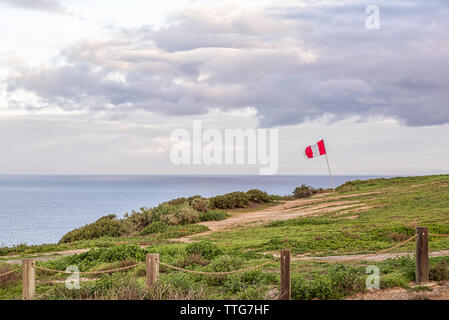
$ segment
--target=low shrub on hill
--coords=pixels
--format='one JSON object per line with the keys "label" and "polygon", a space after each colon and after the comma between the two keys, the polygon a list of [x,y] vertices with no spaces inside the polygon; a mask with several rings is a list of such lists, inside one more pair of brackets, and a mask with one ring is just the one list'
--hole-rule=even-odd
{"label": "low shrub on hill", "polygon": [[262,203],[268,203],[272,202],[272,200],[270,196],[267,193],[257,189],[253,189],[246,192],[246,195],[250,201],[252,201]]}
{"label": "low shrub on hill", "polygon": [[390,226],[388,227],[378,228],[370,231],[370,233],[375,240],[386,241],[390,241],[392,240],[396,242],[400,242],[406,240],[414,235],[416,231],[412,227],[406,226]]}
{"label": "low shrub on hill", "polygon": [[207,199],[201,197],[197,197],[192,200],[191,203],[192,208],[199,212],[204,213],[208,211],[210,207],[210,201]]}
{"label": "low shrub on hill", "polygon": [[124,245],[119,245],[108,248],[94,248],[86,252],[60,258],[60,259],[48,261],[43,263],[43,266],[59,270],[64,270],[69,266],[74,265],[78,267],[81,271],[85,271],[92,267],[102,263],[108,263],[118,261],[145,261],[146,250],[135,244],[122,244]]}
{"label": "low shrub on hill", "polygon": [[158,220],[170,225],[187,224],[194,223],[199,221],[199,213],[194,209],[186,203],[179,205],[163,205],[158,207],[155,211],[158,216]]}
{"label": "low shrub on hill", "polygon": [[154,222],[153,222],[147,226],[141,231],[141,235],[146,235],[150,234],[161,233],[165,232],[168,228],[170,226],[164,222],[160,221],[156,221]]}
{"label": "low shrub on hill", "polygon": [[216,210],[211,210],[204,213],[199,216],[201,217],[199,217],[201,221],[217,221],[226,219],[229,215],[224,210],[214,209]]}
{"label": "low shrub on hill", "polygon": [[304,185],[304,184],[299,187],[295,188],[295,189],[293,192],[293,194],[296,199],[312,197],[311,196],[317,193],[317,190],[310,186]]}
{"label": "low shrub on hill", "polygon": [[431,267],[429,273],[430,280],[435,281],[442,281],[449,280],[449,269],[447,264],[446,261],[439,261],[436,265]]}
{"label": "low shrub on hill", "polygon": [[342,265],[337,265],[332,268],[329,273],[324,275],[315,277],[313,280],[306,279],[300,276],[292,277],[292,299],[298,300],[321,299],[341,299],[351,295],[362,291],[364,287],[364,282],[355,268]]}
{"label": "low shrub on hill", "polygon": [[217,246],[211,242],[209,241],[200,241],[202,242],[198,242],[190,244],[186,247],[186,253],[189,255],[197,254],[201,256],[203,258],[209,260],[211,260],[218,256],[222,254],[222,250]]}
{"label": "low shrub on hill", "polygon": [[60,240],[60,243],[67,243],[81,240],[85,240],[98,238],[106,236],[115,237],[119,237],[126,234],[131,231],[128,226],[120,220],[117,220],[115,215],[109,215],[104,217],[103,217],[93,223],[69,232]]}
{"label": "low shrub on hill", "polygon": [[247,195],[243,192],[233,192],[227,194],[213,197],[209,199],[211,208],[222,209],[226,209],[243,208],[247,207],[249,203],[249,199]]}

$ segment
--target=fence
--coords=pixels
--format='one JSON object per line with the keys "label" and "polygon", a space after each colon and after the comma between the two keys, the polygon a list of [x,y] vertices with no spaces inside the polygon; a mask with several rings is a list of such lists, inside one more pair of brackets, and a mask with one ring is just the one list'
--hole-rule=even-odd
{"label": "fence", "polygon": [[[131,269],[141,265],[146,264],[146,283],[148,287],[152,287],[158,282],[160,265],[175,270],[188,273],[204,275],[223,276],[245,272],[262,268],[266,266],[280,261],[281,288],[280,295],[281,300],[291,300],[291,287],[290,250],[286,249],[280,251],[280,259],[275,259],[256,266],[249,267],[239,270],[224,272],[212,272],[191,270],[174,266],[160,261],[158,253],[149,253],[146,257],[146,262],[137,263],[132,265],[109,270],[85,272],[78,273],[89,275],[111,273]],[[294,259],[297,261],[308,261],[326,263],[331,263],[364,260],[368,258],[377,256],[393,250],[415,239],[416,239],[416,276],[415,280],[416,284],[423,284],[429,281],[429,236],[442,237],[449,237],[449,234],[429,234],[427,227],[417,227],[415,235],[404,241],[394,246],[363,257],[364,258],[357,257],[328,261],[318,258],[308,258]],[[71,272],[64,271],[46,268],[36,265],[34,259],[26,259],[22,261],[22,297],[25,300],[35,300],[36,269],[49,272],[72,274]],[[21,269],[20,267],[1,274],[0,279],[16,272]]]}

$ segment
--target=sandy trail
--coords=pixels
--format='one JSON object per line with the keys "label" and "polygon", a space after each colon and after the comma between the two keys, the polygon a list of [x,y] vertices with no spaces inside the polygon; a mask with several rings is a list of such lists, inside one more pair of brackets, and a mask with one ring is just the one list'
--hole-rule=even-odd
{"label": "sandy trail", "polygon": [[330,194],[321,194],[308,199],[299,199],[290,201],[271,207],[261,210],[251,211],[247,212],[235,213],[229,218],[219,221],[210,221],[198,223],[209,228],[209,230],[204,232],[173,240],[185,243],[192,242],[194,237],[209,235],[213,233],[236,229],[238,227],[253,226],[256,224],[293,219],[301,216],[316,215],[343,210],[351,211],[352,209],[359,211],[370,208],[359,200],[351,200],[333,201],[338,200],[370,195],[379,194],[379,192],[372,192],[368,193],[363,193],[347,195],[326,197]]}
{"label": "sandy trail", "polygon": [[[67,256],[78,254],[86,252],[90,250],[91,249],[87,248],[85,249],[77,249],[61,251],[31,254],[27,255],[27,258],[32,258],[36,260],[37,261],[46,261],[58,259],[62,257]],[[11,259],[9,260],[3,260],[5,261],[0,260],[2,262],[12,264],[20,264],[22,263],[22,259]],[[21,256],[19,255],[15,255],[11,256],[6,256],[8,258],[18,258]],[[4,256],[0,258],[4,258],[6,257]]]}
{"label": "sandy trail", "polygon": [[[415,253],[409,252],[404,252],[396,253],[385,253],[374,256],[370,254],[346,255],[332,256],[316,257],[303,255],[299,256],[293,256],[290,261],[301,261],[320,260],[324,262],[338,262],[339,260],[370,261],[381,261],[386,260],[390,258],[397,258],[405,256],[413,257]],[[439,251],[430,252],[429,255],[430,258],[436,257],[449,256],[449,250],[441,250]],[[280,257],[280,254],[277,252],[268,252],[275,257]]]}
{"label": "sandy trail", "polygon": [[[429,299],[434,300],[449,300],[449,281],[445,281],[437,283],[431,283],[425,286],[429,287],[429,291],[418,291],[408,290],[404,288],[393,288],[381,290],[371,290],[365,293],[355,295],[348,298],[347,300],[425,300]],[[409,285],[414,286],[413,282]]]}

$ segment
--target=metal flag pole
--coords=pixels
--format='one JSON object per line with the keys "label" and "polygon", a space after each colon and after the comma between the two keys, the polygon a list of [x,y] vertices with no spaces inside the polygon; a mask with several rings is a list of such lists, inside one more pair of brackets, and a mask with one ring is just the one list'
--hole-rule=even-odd
{"label": "metal flag pole", "polygon": [[325,154],[328,168],[329,172],[332,185],[332,188],[335,192],[334,182],[330,166],[327,153],[327,149],[326,148],[326,152]]}

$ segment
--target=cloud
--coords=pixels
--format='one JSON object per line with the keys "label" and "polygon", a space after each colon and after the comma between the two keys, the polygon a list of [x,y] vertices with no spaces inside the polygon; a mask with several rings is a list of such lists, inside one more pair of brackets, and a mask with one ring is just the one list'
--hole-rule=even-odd
{"label": "cloud", "polygon": [[365,6],[371,3],[331,1],[302,6],[271,6],[260,9],[241,7],[207,7],[184,10],[173,17],[169,25],[157,30],[146,27],[125,30],[100,39],[96,38],[88,39],[64,49],[59,60],[67,61],[62,65],[46,65],[17,73],[7,80],[10,95],[21,89],[33,92],[48,104],[67,110],[83,109],[92,112],[108,112],[140,110],[169,115],[202,115],[215,108],[231,110],[249,107],[256,109],[260,125],[266,127],[296,124],[331,114],[335,120],[353,116],[365,117],[378,116],[393,117],[410,126],[425,126],[449,123],[449,66],[446,62],[449,52],[448,21],[449,7],[444,1],[378,1],[381,14],[381,30],[366,30],[365,25]]}
{"label": "cloud", "polygon": [[54,0],[0,0],[0,2],[14,7],[25,9],[43,11],[54,13],[72,15],[65,6],[60,3],[60,1]]}

